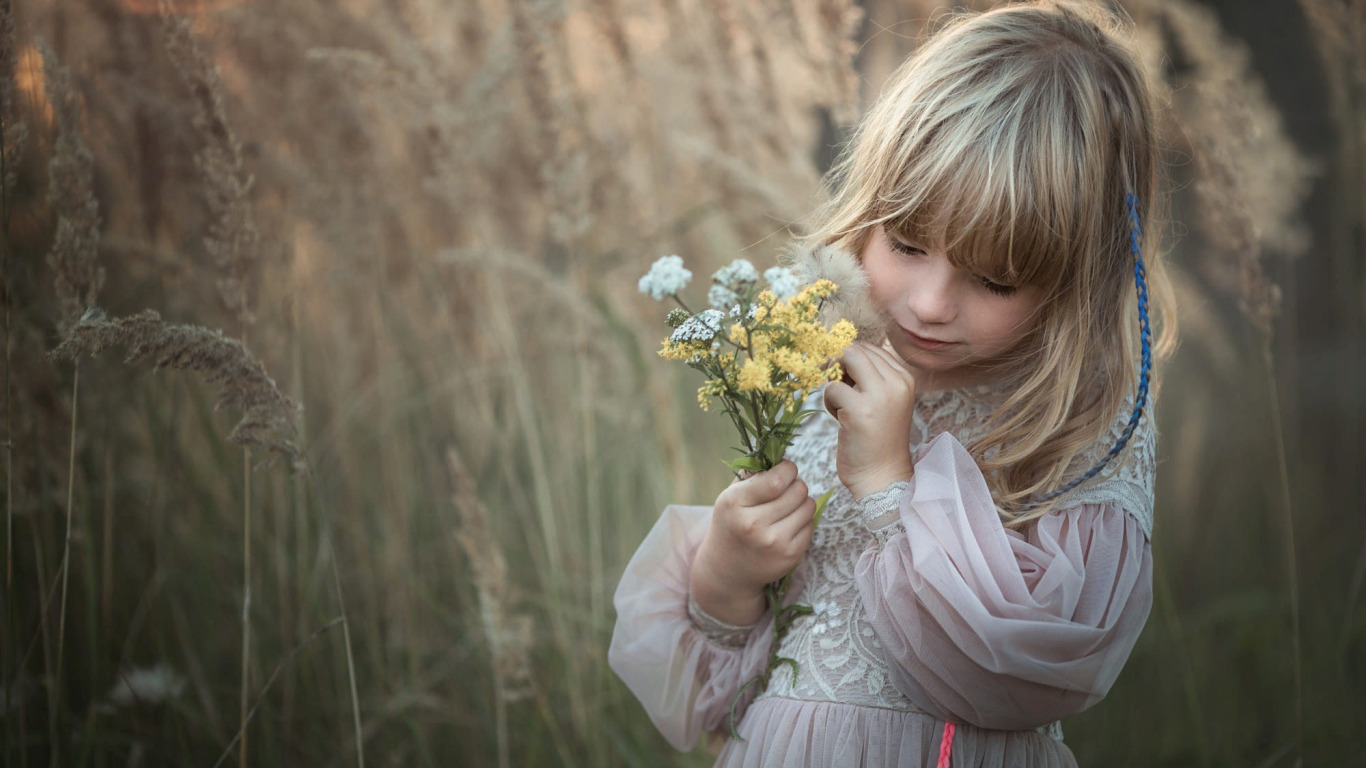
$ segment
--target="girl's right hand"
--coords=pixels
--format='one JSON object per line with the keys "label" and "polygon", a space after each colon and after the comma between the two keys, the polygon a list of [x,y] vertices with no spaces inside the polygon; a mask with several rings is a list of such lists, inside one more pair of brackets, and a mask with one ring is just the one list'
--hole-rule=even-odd
{"label": "girl's right hand", "polygon": [[764,586],[784,576],[802,560],[809,546],[814,529],[815,499],[809,496],[806,484],[798,478],[795,463],[785,460],[769,470],[732,483],[716,499],[710,525],[695,557],[691,577],[694,597],[702,609],[720,620],[739,625],[754,623],[765,609],[762,593]]}

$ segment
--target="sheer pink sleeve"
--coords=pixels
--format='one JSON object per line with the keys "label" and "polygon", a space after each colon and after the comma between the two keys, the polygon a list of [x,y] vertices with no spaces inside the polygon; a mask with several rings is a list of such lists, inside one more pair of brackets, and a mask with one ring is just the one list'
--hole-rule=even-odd
{"label": "sheer pink sleeve", "polygon": [[[727,632],[724,625],[707,626],[705,633],[690,615],[688,605],[691,565],[710,521],[711,507],[670,506],[666,509],[629,562],[614,597],[617,619],[609,651],[609,665],[642,703],[655,724],[674,748],[687,751],[696,745],[701,732],[726,727],[731,701],[742,684],[765,669],[772,640],[772,616],[766,612],[755,628]],[[737,723],[754,694],[748,692],[736,710]]]}
{"label": "sheer pink sleeve", "polygon": [[855,574],[867,615],[889,658],[893,684],[917,705],[940,717],[992,729],[1030,729],[1085,709],[1102,699],[1117,677],[1146,621],[1152,602],[1150,546],[1140,524],[1115,504],[1086,504],[1048,514],[1022,534],[1002,527],[984,479],[967,450],[949,434],[937,436],[915,466],[915,476],[894,501],[881,510],[860,501],[865,523],[883,544],[862,554]]}

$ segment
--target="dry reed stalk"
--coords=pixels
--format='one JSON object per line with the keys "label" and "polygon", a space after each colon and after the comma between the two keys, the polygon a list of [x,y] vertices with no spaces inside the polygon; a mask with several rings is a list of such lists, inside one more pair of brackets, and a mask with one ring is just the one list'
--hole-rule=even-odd
{"label": "dry reed stalk", "polygon": [[[0,283],[0,301],[4,303],[5,345],[5,371],[4,394],[5,403],[4,434],[6,503],[5,566],[5,595],[13,595],[13,525],[15,500],[13,454],[14,438],[12,398],[13,392],[13,360],[11,308],[13,303],[13,291],[11,282],[9,222],[11,212],[9,194],[17,179],[14,170],[26,139],[26,127],[18,119],[14,101],[14,91],[17,47],[13,12],[11,0],[0,0],[0,262],[4,277]],[[12,676],[9,669],[10,649],[10,634],[15,624],[11,611],[14,600],[5,599],[4,628],[0,630],[0,691],[6,703],[14,701],[17,674]],[[12,718],[5,717],[4,746],[8,754]]]}
{"label": "dry reed stalk", "polygon": [[824,68],[828,78],[829,97],[833,104],[833,117],[837,123],[849,123],[856,119],[859,111],[859,74],[853,63],[859,48],[857,37],[866,13],[859,3],[849,0],[826,0],[818,5],[824,28],[834,31],[828,39],[829,48],[825,54]]}
{"label": "dry reed stalk", "polygon": [[[588,603],[590,620],[587,627],[587,645],[598,641],[599,628],[608,626],[608,619],[602,586],[605,582],[603,563],[602,539],[604,534],[602,493],[598,462],[591,460],[598,455],[597,422],[594,405],[598,395],[588,341],[593,337],[580,316],[576,314],[574,336],[580,340],[576,347],[574,358],[578,382],[578,432],[581,437],[581,455],[587,459],[581,470],[586,487],[584,496],[586,505],[589,577]],[[602,702],[605,697],[606,674],[593,675],[592,702]],[[591,733],[592,743],[591,755],[602,761],[604,754],[602,729],[593,729]]]}
{"label": "dry reed stalk", "polygon": [[[293,662],[304,647],[318,639],[323,634],[339,624],[345,625],[345,618],[340,616],[329,621],[314,631],[307,637],[293,647],[287,656],[278,663],[264,684],[257,701],[249,710],[246,718],[248,722],[254,717],[266,695],[284,669]],[[246,728],[246,722],[235,735],[232,741],[226,746],[218,759],[214,764],[212,768],[218,768],[231,753],[239,740],[245,740]]]}
{"label": "dry reed stalk", "polygon": [[1297,214],[1317,169],[1301,156],[1282,128],[1280,117],[1251,68],[1246,47],[1226,40],[1212,11],[1181,0],[1170,0],[1163,9],[1175,42],[1194,70],[1181,120],[1194,145],[1197,176],[1195,191],[1200,209],[1197,218],[1206,237],[1231,263],[1223,268],[1237,290],[1243,312],[1261,332],[1263,362],[1269,394],[1278,468],[1286,576],[1291,610],[1291,665],[1293,669],[1295,752],[1303,760],[1304,680],[1296,541],[1289,472],[1274,361],[1275,321],[1280,311],[1281,290],[1266,276],[1261,257],[1269,252],[1293,258],[1308,249],[1308,235]]}
{"label": "dry reed stalk", "polygon": [[46,261],[55,274],[55,290],[61,312],[58,322],[59,335],[64,335],[87,307],[95,304],[105,279],[105,269],[97,262],[101,220],[93,189],[93,157],[80,136],[81,114],[80,96],[73,87],[69,71],[59,63],[51,50],[44,44],[40,46],[44,68],[44,83],[52,110],[56,136],[50,161],[48,198],[57,217],[56,232]]}
{"label": "dry reed stalk", "polygon": [[[1318,44],[1316,48],[1323,62],[1334,117],[1339,133],[1338,158],[1340,162],[1332,204],[1337,209],[1330,219],[1334,224],[1328,239],[1328,250],[1334,260],[1333,274],[1341,277],[1342,298],[1354,291],[1363,296],[1355,315],[1359,318],[1366,309],[1366,281],[1362,277],[1359,261],[1362,243],[1362,229],[1366,222],[1366,0],[1299,0]],[[1362,541],[1350,581],[1337,651],[1344,669],[1352,663],[1350,644],[1356,622],[1356,608],[1366,582],[1366,541]]]}
{"label": "dry reed stalk", "polygon": [[145,310],[135,315],[109,320],[100,309],[91,308],[70,331],[65,339],[48,354],[51,359],[65,360],[95,356],[114,346],[129,348],[124,364],[135,364],[147,358],[153,358],[154,370],[164,367],[201,372],[206,382],[216,387],[216,408],[229,405],[241,408],[244,415],[226,438],[234,444],[262,449],[274,454],[262,467],[281,457],[302,459],[301,450],[289,436],[297,436],[294,420],[300,408],[295,401],[281,393],[261,362],[251,354],[241,342],[200,326],[165,323],[154,310]]}
{"label": "dry reed stalk", "polygon": [[[1280,116],[1255,73],[1246,45],[1227,39],[1212,11],[1183,0],[1170,0],[1162,5],[1162,14],[1171,32],[1171,39],[1192,70],[1178,82],[1176,106],[1182,126],[1193,146],[1198,175],[1195,188],[1201,212],[1196,218],[1202,233],[1222,252],[1242,263],[1231,273],[1247,281],[1251,273],[1261,273],[1260,259],[1270,252],[1291,258],[1305,253],[1310,242],[1299,212],[1312,179],[1321,171],[1301,154],[1287,135]],[[1248,316],[1261,326],[1276,313],[1271,292],[1261,290],[1251,282],[1245,282]]]}
{"label": "dry reed stalk", "polygon": [[497,539],[492,530],[492,516],[479,498],[477,487],[454,446],[447,448],[447,463],[453,486],[453,502],[460,522],[454,536],[470,562],[480,606],[480,620],[490,648],[495,697],[495,732],[500,768],[510,766],[506,706],[531,694],[532,676],[530,657],[534,627],[530,615],[510,613],[511,590],[507,577],[507,565]]}
{"label": "dry reed stalk", "polygon": [[[204,142],[195,159],[206,185],[209,207],[214,220],[204,241],[220,274],[215,283],[224,306],[239,320],[243,345],[247,342],[248,328],[253,322],[246,280],[259,256],[259,233],[253,221],[249,196],[253,180],[243,169],[241,146],[226,116],[220,71],[199,45],[188,21],[172,13],[169,0],[161,0],[161,15],[165,29],[168,54],[190,88],[196,108],[194,124]],[[248,448],[243,447],[243,586],[241,676],[239,711],[242,727],[240,766],[246,768],[248,747],[247,726],[250,679],[252,536],[252,470]]]}
{"label": "dry reed stalk", "polygon": [[[1346,167],[1346,176],[1339,190],[1345,221],[1342,227],[1350,227],[1353,219],[1358,227],[1366,220],[1366,0],[1298,0],[1319,45],[1315,46],[1323,62],[1334,115],[1340,131],[1339,155]],[[1351,258],[1351,246],[1333,249],[1341,257]]]}
{"label": "dry reed stalk", "polygon": [[[51,644],[51,636],[48,599],[40,599],[39,606],[42,656],[44,664],[44,673],[48,681],[55,680],[50,652]],[[52,597],[45,585],[45,569],[43,549],[37,526],[31,528],[33,536],[33,549],[37,574],[38,594]],[[56,726],[58,715],[56,708],[58,703],[55,695],[49,691],[48,699],[49,709],[49,737],[51,741],[52,765],[56,768],[58,737]],[[54,578],[53,589],[58,585]],[[22,660],[19,669],[24,667]]]}
{"label": "dry reed stalk", "polygon": [[[44,81],[57,132],[49,168],[49,199],[57,216],[56,230],[47,262],[55,274],[55,291],[59,305],[58,332],[64,336],[84,307],[94,305],[105,278],[104,268],[97,261],[100,219],[92,187],[93,158],[80,136],[81,113],[79,96],[72,86],[69,71],[59,63],[45,44],[40,46],[44,69]],[[74,360],[73,371],[70,447],[68,463],[65,536],[60,564],[61,580],[55,677],[50,697],[53,702],[52,711],[60,715],[63,691],[64,647],[74,507],[75,463],[79,400],[79,360]],[[59,741],[53,741],[50,754],[54,768],[60,761]],[[56,737],[56,723],[51,728]]]}
{"label": "dry reed stalk", "polygon": [[589,164],[591,134],[583,120],[586,107],[569,71],[564,31],[566,10],[564,0],[509,0],[513,34],[521,56],[524,84],[538,136],[537,151],[532,152],[539,165],[540,179],[546,202],[545,210],[553,258],[564,258],[564,251],[572,248],[593,223],[588,209],[591,204]]}
{"label": "dry reed stalk", "polygon": [[205,244],[219,272],[216,286],[223,304],[242,324],[243,330],[254,322],[248,294],[247,278],[259,257],[259,233],[253,219],[249,195],[254,179],[244,170],[241,146],[229,121],[224,103],[221,73],[199,44],[188,20],[173,13],[167,0],[161,0],[167,52],[189,88],[196,109],[193,122],[204,144],[194,158],[205,183],[208,203],[213,219]]}

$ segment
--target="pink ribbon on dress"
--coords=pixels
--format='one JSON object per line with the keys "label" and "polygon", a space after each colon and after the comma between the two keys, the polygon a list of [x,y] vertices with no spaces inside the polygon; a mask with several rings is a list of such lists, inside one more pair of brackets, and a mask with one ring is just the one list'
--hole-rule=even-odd
{"label": "pink ribbon on dress", "polygon": [[955,730],[955,724],[946,722],[941,743],[939,756],[936,768],[950,768],[951,762],[950,763],[952,741]]}

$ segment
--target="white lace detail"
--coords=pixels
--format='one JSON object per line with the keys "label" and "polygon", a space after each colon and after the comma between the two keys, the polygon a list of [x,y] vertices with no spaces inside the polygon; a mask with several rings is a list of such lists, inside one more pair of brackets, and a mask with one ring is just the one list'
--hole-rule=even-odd
{"label": "white lace detail", "polygon": [[743,626],[730,624],[716,618],[701,608],[690,591],[687,600],[687,613],[695,629],[707,640],[720,647],[730,649],[739,649],[745,647],[751,634],[757,623]]}
{"label": "white lace detail", "polygon": [[[1151,402],[1142,414],[1128,445],[1098,477],[1063,496],[1063,508],[1084,504],[1115,503],[1138,522],[1146,537],[1151,538],[1153,525],[1153,511],[1156,437]],[[1120,437],[1127,426],[1134,404],[1131,398],[1126,400],[1124,413],[1112,423],[1107,440],[1098,444],[1074,461],[1071,470],[1079,473],[1085,472],[1107,453]]]}
{"label": "white lace detail", "polygon": [[855,508],[863,524],[873,535],[879,546],[884,544],[893,536],[906,530],[900,520],[900,497],[911,487],[910,481],[897,481],[878,491],[874,492],[855,502]]}
{"label": "white lace detail", "polygon": [[[861,508],[838,479],[835,462],[838,423],[824,411],[822,394],[818,391],[803,406],[822,410],[808,421],[787,453],[814,497],[835,488],[813,537],[796,602],[813,607],[814,613],[795,622],[781,644],[780,655],[796,659],[800,668],[795,680],[789,665],[779,667],[762,696],[848,703],[911,712],[921,711],[892,685],[882,647],[865,615],[853,573],[860,554],[903,530],[899,521],[879,528],[876,536],[860,517]],[[1063,508],[1080,503],[1117,502],[1149,532],[1152,518],[1153,436],[1146,413],[1131,441],[1132,447],[1117,457],[1118,467],[1109,469],[1103,477],[1070,493]],[[1000,394],[983,386],[924,394],[918,398],[914,412],[911,451],[916,458],[935,435],[948,431],[966,445],[985,431],[987,419],[999,403]],[[1078,460],[1083,472],[1112,446],[1110,441]],[[1061,725],[1055,722],[1034,730],[1062,739]],[[1127,422],[1128,412],[1120,416],[1112,433],[1117,437]],[[870,512],[879,519],[884,509]],[[872,493],[865,502],[877,502]]]}

